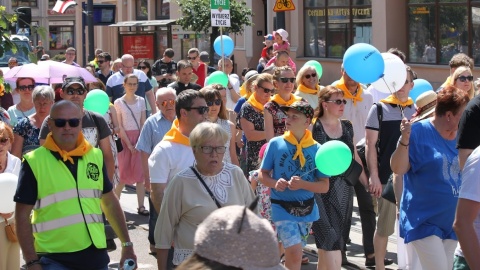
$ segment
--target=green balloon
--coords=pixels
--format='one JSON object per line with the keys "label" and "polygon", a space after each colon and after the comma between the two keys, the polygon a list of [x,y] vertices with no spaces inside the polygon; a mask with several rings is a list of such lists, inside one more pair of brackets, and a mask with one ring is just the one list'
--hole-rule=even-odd
{"label": "green balloon", "polygon": [[100,114],[100,115],[104,115],[108,110],[109,109],[110,101],[108,96],[105,91],[98,89],[93,90],[89,91],[84,101],[84,108],[90,111],[96,112]]}
{"label": "green balloon", "polygon": [[216,71],[212,73],[207,77],[207,79],[205,85],[218,84],[220,84],[224,86],[225,87],[227,87],[228,83],[228,77],[224,72],[220,71]]}
{"label": "green balloon", "polygon": [[332,140],[327,142],[320,147],[315,156],[315,163],[318,170],[324,174],[331,176],[339,175],[343,173],[347,170],[350,165],[352,161],[352,153],[349,147],[344,143],[340,141],[336,140]]}
{"label": "green balloon", "polygon": [[306,62],[304,66],[310,66],[314,67],[317,73],[319,79],[321,78],[323,71],[322,65],[317,61],[315,60],[308,60],[310,61]]}

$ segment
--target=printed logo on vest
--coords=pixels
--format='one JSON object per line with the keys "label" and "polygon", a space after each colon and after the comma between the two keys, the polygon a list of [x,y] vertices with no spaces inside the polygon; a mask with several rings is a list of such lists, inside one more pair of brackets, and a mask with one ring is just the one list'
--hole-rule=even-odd
{"label": "printed logo on vest", "polygon": [[86,175],[87,173],[87,178],[90,179],[95,180],[93,181],[98,181],[100,172],[98,167],[96,164],[88,162],[90,163],[87,164]]}

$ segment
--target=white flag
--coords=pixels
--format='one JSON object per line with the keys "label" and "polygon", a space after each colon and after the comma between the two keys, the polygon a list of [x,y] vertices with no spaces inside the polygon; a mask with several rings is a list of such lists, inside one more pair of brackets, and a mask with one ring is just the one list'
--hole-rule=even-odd
{"label": "white flag", "polygon": [[56,4],[55,5],[52,10],[59,13],[64,13],[69,7],[73,5],[77,5],[77,3],[75,1],[71,0],[57,0]]}

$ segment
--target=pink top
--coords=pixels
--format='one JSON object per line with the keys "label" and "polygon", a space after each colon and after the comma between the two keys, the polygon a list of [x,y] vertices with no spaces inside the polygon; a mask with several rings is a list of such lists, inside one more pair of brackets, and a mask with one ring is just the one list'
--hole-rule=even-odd
{"label": "pink top", "polygon": [[288,51],[290,48],[290,43],[286,41],[284,41],[283,44],[280,45],[276,43],[273,44],[273,47],[274,51],[283,50]]}
{"label": "pink top", "polygon": [[[296,74],[296,65],[293,60],[289,57],[288,64],[291,67],[295,74]],[[266,63],[265,68],[269,66],[274,65],[276,60],[276,56],[272,58]]]}
{"label": "pink top", "polygon": [[119,98],[120,99],[115,100],[114,105],[118,115],[121,115],[122,123],[121,123],[125,131],[134,130],[139,130],[131,113],[127,106],[132,110],[138,125],[140,125],[141,115],[142,111],[146,111],[145,99],[136,95],[136,104],[131,104],[125,105],[123,97]]}

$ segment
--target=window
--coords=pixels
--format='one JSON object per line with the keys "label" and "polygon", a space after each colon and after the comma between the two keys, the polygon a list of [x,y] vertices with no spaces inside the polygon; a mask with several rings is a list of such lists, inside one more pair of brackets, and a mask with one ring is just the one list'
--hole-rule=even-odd
{"label": "window", "polygon": [[169,19],[170,17],[170,0],[157,0],[156,3],[156,18],[159,19]]}
{"label": "window", "polygon": [[12,7],[38,7],[37,0],[24,1],[16,0],[12,0]]}
{"label": "window", "polygon": [[147,20],[148,18],[148,0],[136,0],[136,19],[139,20]]}
{"label": "window", "polygon": [[49,49],[52,50],[62,50],[73,46],[74,42],[73,37],[74,30],[73,26],[49,26],[49,31],[50,35],[49,42]]}
{"label": "window", "polygon": [[316,57],[341,58],[348,47],[358,42],[371,43],[371,30],[372,26],[371,19],[372,17],[371,0],[304,0],[304,6],[305,46],[305,56]]}
{"label": "window", "polygon": [[480,2],[469,0],[410,0],[408,4],[408,23],[409,21],[408,36],[409,47],[408,54],[408,61],[414,63],[443,64],[448,64],[452,56],[457,53],[464,53],[474,58],[476,65],[480,65]]}

